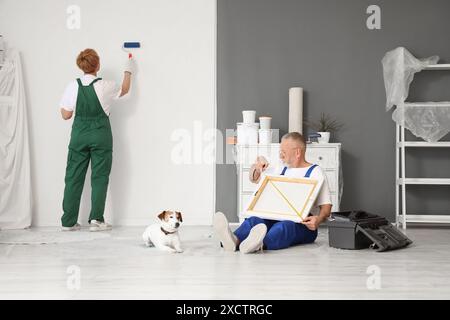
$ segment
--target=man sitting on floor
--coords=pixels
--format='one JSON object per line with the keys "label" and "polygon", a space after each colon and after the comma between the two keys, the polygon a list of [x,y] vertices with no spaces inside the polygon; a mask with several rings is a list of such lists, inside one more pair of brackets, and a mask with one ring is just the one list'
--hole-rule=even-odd
{"label": "man sitting on floor", "polygon": [[294,245],[312,243],[316,240],[318,226],[330,216],[332,204],[330,192],[326,176],[320,167],[309,163],[305,160],[306,144],[304,137],[300,133],[292,132],[283,136],[280,146],[280,159],[285,164],[281,167],[272,167],[263,157],[259,157],[250,170],[249,177],[251,182],[256,183],[264,180],[260,178],[265,174],[280,175],[295,178],[310,177],[324,180],[323,184],[309,216],[301,223],[296,223],[292,221],[276,221],[253,216],[244,220],[234,233],[230,230],[228,222],[224,214],[220,212],[215,212],[213,223],[215,233],[221,242],[225,251],[236,251],[238,247],[241,253],[252,253],[263,249],[272,250],[287,248]]}

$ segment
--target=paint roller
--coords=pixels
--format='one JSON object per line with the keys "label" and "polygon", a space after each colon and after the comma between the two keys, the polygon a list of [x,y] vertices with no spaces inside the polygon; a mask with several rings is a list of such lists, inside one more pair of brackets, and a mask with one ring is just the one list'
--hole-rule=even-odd
{"label": "paint roller", "polygon": [[132,56],[132,51],[141,47],[140,42],[124,42],[122,49],[126,52],[128,53],[129,60],[130,59],[134,56]]}

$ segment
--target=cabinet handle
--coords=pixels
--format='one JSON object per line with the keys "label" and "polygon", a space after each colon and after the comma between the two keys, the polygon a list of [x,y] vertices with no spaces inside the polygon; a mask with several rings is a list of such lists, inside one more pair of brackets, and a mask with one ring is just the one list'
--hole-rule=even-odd
{"label": "cabinet handle", "polygon": [[321,156],[318,157],[319,160],[323,160],[323,157]]}

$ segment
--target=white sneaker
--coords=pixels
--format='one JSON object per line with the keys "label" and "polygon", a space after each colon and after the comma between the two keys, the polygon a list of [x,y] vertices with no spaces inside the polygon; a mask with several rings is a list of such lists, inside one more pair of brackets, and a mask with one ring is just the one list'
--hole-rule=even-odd
{"label": "white sneaker", "polygon": [[78,223],[77,222],[74,226],[70,227],[64,227],[64,225],[61,229],[61,231],[76,231],[81,229],[81,225]]}
{"label": "white sneaker", "polygon": [[90,225],[90,229],[88,229],[92,232],[103,231],[107,231],[112,229],[112,227],[111,225],[104,222],[95,220],[91,220]]}
{"label": "white sneaker", "polygon": [[236,251],[238,240],[229,227],[228,221],[225,215],[221,212],[217,212],[214,214],[213,221],[214,233],[221,242],[225,251]]}
{"label": "white sneaker", "polygon": [[250,232],[247,238],[243,241],[242,242],[239,247],[240,252],[244,254],[252,253],[261,250],[262,252],[263,248],[263,241],[265,236],[267,232],[267,228],[265,224],[261,223],[253,227]]}

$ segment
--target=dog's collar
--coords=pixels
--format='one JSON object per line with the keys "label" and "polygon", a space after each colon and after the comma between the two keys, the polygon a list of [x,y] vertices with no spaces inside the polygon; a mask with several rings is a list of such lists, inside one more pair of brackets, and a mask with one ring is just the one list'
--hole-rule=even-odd
{"label": "dog's collar", "polygon": [[161,227],[161,230],[165,235],[172,234],[176,233],[176,231],[172,232],[169,232],[163,229],[163,227]]}

